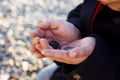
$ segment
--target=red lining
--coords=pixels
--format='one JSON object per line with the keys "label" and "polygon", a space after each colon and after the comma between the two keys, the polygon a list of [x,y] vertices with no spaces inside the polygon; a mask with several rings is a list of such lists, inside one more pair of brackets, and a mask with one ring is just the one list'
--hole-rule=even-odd
{"label": "red lining", "polygon": [[103,9],[104,5],[103,4],[99,2],[95,11],[93,14],[92,19],[90,25],[90,31],[93,32],[93,22],[97,14]]}

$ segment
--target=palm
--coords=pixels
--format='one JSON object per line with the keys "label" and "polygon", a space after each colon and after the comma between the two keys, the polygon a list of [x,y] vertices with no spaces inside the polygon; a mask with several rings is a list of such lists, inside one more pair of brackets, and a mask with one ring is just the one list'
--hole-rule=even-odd
{"label": "palm", "polygon": [[61,25],[57,25],[57,26],[53,28],[46,29],[44,30],[43,28],[44,34],[44,38],[45,38],[49,41],[54,40],[58,42],[60,42],[58,43],[62,46],[67,44],[77,39],[78,39],[79,36],[79,32],[73,25],[64,23]]}

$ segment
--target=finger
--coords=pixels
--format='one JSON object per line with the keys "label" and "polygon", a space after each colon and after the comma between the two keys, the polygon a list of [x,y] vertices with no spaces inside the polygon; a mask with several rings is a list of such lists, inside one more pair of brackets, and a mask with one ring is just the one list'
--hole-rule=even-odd
{"label": "finger", "polygon": [[53,60],[64,63],[71,64],[77,64],[85,60],[86,59],[86,55],[85,57],[77,58],[70,58],[69,55],[69,51],[60,50],[62,51],[58,50],[54,50],[46,49],[47,50],[43,50],[42,53],[43,55],[47,57],[52,59]]}
{"label": "finger", "polygon": [[50,25],[50,22],[48,21],[43,23],[42,23],[38,25],[38,28],[43,29],[49,29]]}
{"label": "finger", "polygon": [[47,49],[43,51],[42,50],[42,54],[47,57],[53,60],[64,63],[71,64],[78,64],[84,61],[87,57],[85,56],[86,57],[76,58],[70,58],[68,52],[64,51],[54,50]]}
{"label": "finger", "polygon": [[31,30],[30,34],[32,38],[37,37],[44,37],[45,35],[45,31],[40,29],[37,29],[32,31]]}
{"label": "finger", "polygon": [[79,64],[88,58],[86,57],[82,57],[80,58],[68,58],[70,59],[68,63],[69,64]]}
{"label": "finger", "polygon": [[36,31],[38,30],[33,30],[31,31],[30,32],[30,36],[33,38],[37,36],[38,34]]}
{"label": "finger", "polygon": [[39,52],[37,54],[36,52],[36,56],[37,58],[41,58],[46,57]]}
{"label": "finger", "polygon": [[39,51],[34,47],[36,46],[32,46],[28,49],[32,52],[35,52],[37,57],[39,58],[43,58],[45,56],[41,54],[40,51]]}
{"label": "finger", "polygon": [[56,58],[51,56],[52,57],[47,57],[55,61],[63,63],[72,64],[69,60]]}
{"label": "finger", "polygon": [[52,49],[52,48],[49,44],[47,40],[43,38],[42,38],[39,40],[41,45],[42,49]]}
{"label": "finger", "polygon": [[60,62],[62,62],[66,63],[70,62],[68,58],[69,58],[68,55],[68,51],[64,50],[57,50],[53,49],[55,50],[47,49],[45,49],[40,53],[47,57],[52,59],[53,60]]}
{"label": "finger", "polygon": [[95,43],[95,39],[90,37],[88,37],[83,39],[82,39],[78,47],[77,47],[72,50],[71,49],[70,56],[71,57],[78,57],[89,56],[92,52],[94,49]]}
{"label": "finger", "polygon": [[34,47],[36,46],[32,46],[28,49],[32,52],[37,52],[38,50]]}
{"label": "finger", "polygon": [[42,50],[42,48],[40,44],[36,44],[35,47],[40,53]]}
{"label": "finger", "polygon": [[64,50],[51,49],[44,49],[44,51],[43,49],[41,53],[46,56],[49,57],[53,57],[61,59],[66,58],[68,58],[68,51]]}
{"label": "finger", "polygon": [[51,58],[51,59],[56,61],[65,63],[70,64],[77,64],[83,62],[87,57],[86,56],[79,58],[74,57],[76,58],[70,58],[69,55],[69,51],[61,50],[62,51],[58,50],[54,50],[46,49],[44,50],[40,53],[47,57]]}
{"label": "finger", "polygon": [[40,38],[39,37],[35,37],[34,39],[33,37],[33,44],[39,44],[40,42],[39,43]]}
{"label": "finger", "polygon": [[36,56],[39,58],[45,57],[33,46],[29,48],[31,52],[36,52]]}
{"label": "finger", "polygon": [[[58,28],[59,23],[58,25],[58,23],[61,21],[47,21],[47,22],[39,24],[38,27],[41,29],[46,29],[44,30],[49,29],[54,29]],[[56,24],[57,24],[57,25],[56,26]]]}

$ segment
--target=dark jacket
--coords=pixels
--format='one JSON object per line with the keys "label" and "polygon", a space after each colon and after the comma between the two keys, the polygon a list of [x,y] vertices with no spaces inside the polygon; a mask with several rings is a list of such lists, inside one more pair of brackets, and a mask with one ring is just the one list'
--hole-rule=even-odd
{"label": "dark jacket", "polygon": [[[78,6],[73,10],[69,13],[67,21],[72,23],[73,24],[80,30],[82,38],[86,37],[87,36],[91,36],[95,38],[96,40],[96,44],[95,48],[93,52],[89,57],[88,59],[81,63],[77,65],[72,65],[60,63],[56,63],[62,68],[62,72],[64,72],[64,75],[68,76],[69,75],[73,75],[78,74],[81,76],[81,80],[120,80],[120,50],[119,52],[120,46],[119,48],[120,40],[120,25],[118,24],[110,23],[109,17],[110,15],[106,17],[106,16],[109,11],[105,11],[109,8],[108,7],[101,4],[101,3],[96,0],[84,0],[83,4],[81,4]],[[71,77],[67,79],[69,80],[73,80],[75,79]],[[120,13],[118,12],[116,12],[116,14],[120,16]],[[110,10],[113,14],[115,12]],[[116,29],[115,29],[116,26],[118,28]],[[113,29],[112,27],[113,27],[115,28]],[[97,27],[99,26],[100,28]],[[109,14],[111,14],[110,12]],[[101,12],[102,11],[104,12]],[[103,13],[105,14],[102,14]]]}

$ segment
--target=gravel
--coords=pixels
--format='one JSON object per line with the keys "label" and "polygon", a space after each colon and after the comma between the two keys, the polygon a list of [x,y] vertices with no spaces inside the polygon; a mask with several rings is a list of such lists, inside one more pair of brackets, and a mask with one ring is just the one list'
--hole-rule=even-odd
{"label": "gravel", "polygon": [[47,58],[40,59],[35,56],[35,53],[30,52],[29,49],[29,48],[31,44],[31,40],[29,32],[34,29],[36,29],[38,24],[45,21],[50,20],[60,19],[65,20],[67,15],[69,11],[75,7],[81,0],[0,0],[0,80],[35,80],[36,78],[37,72],[43,68],[43,67],[47,66],[52,63],[53,63],[53,61]]}

